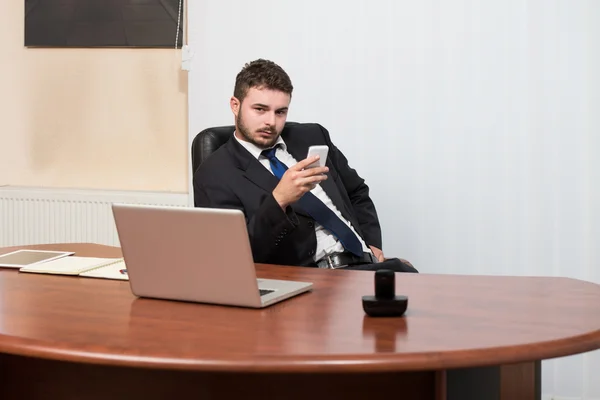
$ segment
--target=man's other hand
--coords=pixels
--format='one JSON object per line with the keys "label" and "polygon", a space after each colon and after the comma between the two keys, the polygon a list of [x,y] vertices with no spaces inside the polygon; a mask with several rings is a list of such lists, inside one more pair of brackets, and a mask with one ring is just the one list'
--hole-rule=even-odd
{"label": "man's other hand", "polygon": [[373,254],[377,259],[379,262],[383,262],[385,259],[384,255],[381,249],[371,245],[369,245],[369,247],[373,253]]}

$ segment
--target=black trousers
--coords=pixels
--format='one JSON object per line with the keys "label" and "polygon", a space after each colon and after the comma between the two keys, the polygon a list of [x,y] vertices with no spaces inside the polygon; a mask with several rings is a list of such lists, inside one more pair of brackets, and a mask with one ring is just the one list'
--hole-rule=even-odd
{"label": "black trousers", "polygon": [[418,273],[418,270],[412,266],[404,262],[397,258],[389,258],[382,262],[377,263],[373,264],[364,264],[350,265],[341,269],[349,270],[376,271],[378,270],[386,269],[401,273]]}

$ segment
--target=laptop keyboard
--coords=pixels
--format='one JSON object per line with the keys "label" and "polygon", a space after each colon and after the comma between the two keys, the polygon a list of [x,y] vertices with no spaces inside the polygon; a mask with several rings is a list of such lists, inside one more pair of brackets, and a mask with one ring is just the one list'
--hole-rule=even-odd
{"label": "laptop keyboard", "polygon": [[266,295],[270,293],[272,293],[276,290],[264,289],[259,289],[260,296],[262,296]]}

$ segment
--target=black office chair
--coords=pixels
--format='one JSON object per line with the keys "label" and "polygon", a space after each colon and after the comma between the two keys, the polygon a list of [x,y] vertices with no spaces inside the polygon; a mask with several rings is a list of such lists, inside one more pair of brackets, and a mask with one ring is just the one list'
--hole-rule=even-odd
{"label": "black office chair", "polygon": [[[193,141],[191,146],[192,168],[192,175],[204,161],[209,156],[221,146],[227,142],[232,136],[235,129],[234,124],[229,126],[222,126],[207,128],[197,134]],[[299,124],[297,122],[293,122],[286,122],[286,126]]]}
{"label": "black office chair", "polygon": [[232,125],[230,126],[223,126],[207,128],[196,135],[191,146],[192,168],[192,175],[204,161],[209,156],[221,146],[227,142],[231,137],[236,127]]}

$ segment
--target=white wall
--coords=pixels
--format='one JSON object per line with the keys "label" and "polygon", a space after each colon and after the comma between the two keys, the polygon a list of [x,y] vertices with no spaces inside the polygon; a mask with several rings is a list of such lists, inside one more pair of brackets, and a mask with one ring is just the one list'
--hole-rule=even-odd
{"label": "white wall", "polygon": [[[234,123],[228,107],[235,76],[245,62],[261,57],[274,60],[288,71],[295,87],[289,120],[322,123],[370,186],[382,220],[386,255],[409,258],[422,272],[567,276],[600,282],[600,163],[597,156],[600,140],[600,0],[507,0],[501,1],[435,0],[268,1],[189,1],[189,42],[195,54],[189,79],[190,137],[209,126]],[[543,393],[600,400],[600,353],[543,362]]]}

